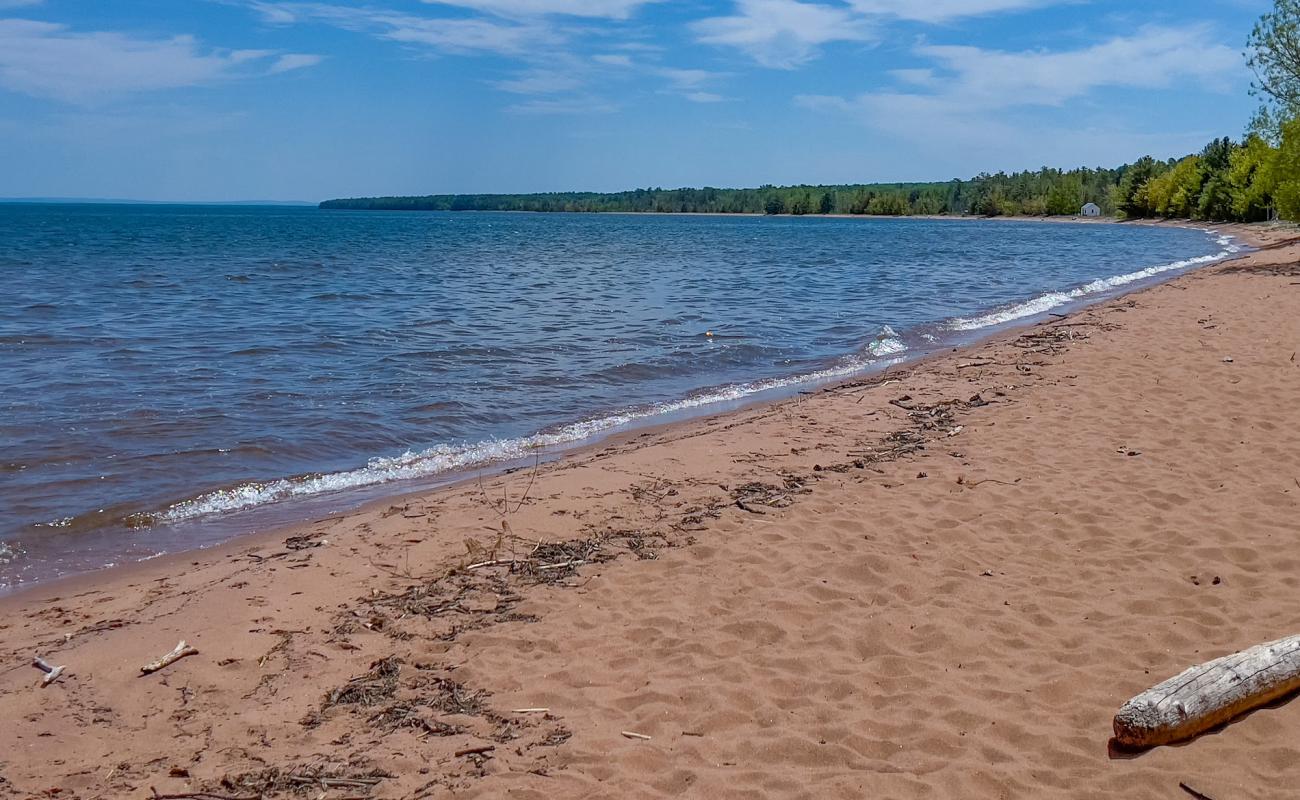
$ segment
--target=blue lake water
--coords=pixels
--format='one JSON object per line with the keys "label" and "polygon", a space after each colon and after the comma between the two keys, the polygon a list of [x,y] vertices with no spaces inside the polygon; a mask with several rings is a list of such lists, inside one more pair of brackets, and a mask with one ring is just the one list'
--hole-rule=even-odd
{"label": "blue lake water", "polygon": [[847,375],[1015,321],[1105,295],[1225,256],[1235,247],[1217,234],[1176,228],[993,221],[472,213],[369,213],[281,207],[0,205],[0,587],[216,540],[297,512],[384,491],[573,443],[632,423],[714,406],[798,383]]}

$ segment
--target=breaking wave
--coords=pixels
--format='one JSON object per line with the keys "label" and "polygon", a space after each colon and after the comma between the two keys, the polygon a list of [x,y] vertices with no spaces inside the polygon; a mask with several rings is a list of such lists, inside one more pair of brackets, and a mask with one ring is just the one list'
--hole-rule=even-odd
{"label": "breaking wave", "polygon": [[848,356],[829,367],[800,375],[735,384],[696,394],[680,400],[650,405],[567,425],[528,436],[509,439],[491,439],[472,444],[438,446],[397,456],[371,459],[366,466],[354,470],[247,483],[216,491],[174,504],[152,518],[155,523],[175,523],[207,516],[241,511],[278,502],[406,480],[426,479],[499,463],[529,458],[535,454],[569,447],[640,421],[691,411],[706,406],[740,401],[758,394],[849,377],[873,367],[887,366],[903,359],[887,357],[907,350],[892,329],[885,325],[880,336],[865,349],[874,357]]}
{"label": "breaking wave", "polygon": [[1240,252],[1242,248],[1237,244],[1232,236],[1224,235],[1217,238],[1216,243],[1224,249],[1217,253],[1150,267],[1137,271],[1096,280],[1070,290],[1045,293],[1026,301],[981,316],[952,319],[947,326],[952,331],[973,331],[1043,314],[1053,309],[1090,296],[1108,291],[1167,272],[1186,269],[1227,259]]}

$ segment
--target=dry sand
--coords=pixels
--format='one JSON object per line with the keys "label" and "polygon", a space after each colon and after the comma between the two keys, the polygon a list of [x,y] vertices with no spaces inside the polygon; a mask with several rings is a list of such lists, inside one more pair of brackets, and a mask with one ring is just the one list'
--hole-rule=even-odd
{"label": "dry sand", "polygon": [[[1300,703],[1263,710],[1189,744],[1118,759],[1107,751],[1112,713],[1130,696],[1194,663],[1300,630],[1300,363],[1300,245],[1285,244],[966,350],[780,403],[625,437],[558,462],[195,553],[49,585],[0,602],[0,796],[133,797],[206,791],[234,797],[799,798],[1184,797],[1180,781],[1216,800],[1295,796],[1300,782]],[[200,651],[150,676],[138,669],[185,638]],[[38,653],[69,671],[43,691],[29,659]]]}

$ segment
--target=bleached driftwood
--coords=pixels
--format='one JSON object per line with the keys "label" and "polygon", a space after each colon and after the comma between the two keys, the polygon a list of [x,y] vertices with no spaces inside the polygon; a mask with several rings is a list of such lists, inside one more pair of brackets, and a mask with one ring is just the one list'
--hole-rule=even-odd
{"label": "bleached driftwood", "polygon": [[41,683],[42,689],[57,680],[66,669],[66,665],[51,665],[39,656],[34,658],[33,662],[33,666],[45,673]]}
{"label": "bleached driftwood", "polygon": [[1145,691],[1124,704],[1114,718],[1113,725],[1116,741],[1121,745],[1135,748],[1162,745],[1188,738],[1300,689],[1300,635],[1295,635],[1198,665]]}
{"label": "bleached driftwood", "polygon": [[141,667],[141,672],[146,675],[160,670],[180,659],[187,656],[196,654],[200,651],[188,644],[182,639],[172,651],[153,662]]}

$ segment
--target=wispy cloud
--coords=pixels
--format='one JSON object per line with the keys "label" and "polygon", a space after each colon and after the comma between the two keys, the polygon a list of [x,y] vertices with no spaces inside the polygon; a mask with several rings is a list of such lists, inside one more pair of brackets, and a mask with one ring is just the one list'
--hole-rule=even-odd
{"label": "wispy cloud", "polygon": [[22,8],[27,8],[42,5],[45,0],[0,0],[0,10],[8,10]]}
{"label": "wispy cloud", "polygon": [[303,23],[318,23],[370,35],[381,39],[453,53],[485,52],[511,56],[529,56],[539,48],[557,46],[566,39],[559,28],[543,20],[509,20],[480,17],[435,17],[410,14],[380,8],[309,2],[273,2],[254,0],[249,5],[265,22],[276,25]]}
{"label": "wispy cloud", "polygon": [[95,103],[116,95],[178,88],[295,70],[317,64],[321,57],[307,54],[282,54],[269,50],[235,50],[204,47],[192,36],[179,36],[163,39],[138,38],[123,33],[103,31],[77,31],[61,24],[19,19],[0,19],[0,86],[26,94],[84,104]]}
{"label": "wispy cloud", "polygon": [[509,113],[529,115],[589,115],[613,113],[619,110],[619,106],[597,97],[573,97],[575,98],[537,99],[511,105],[504,109]]}
{"label": "wispy cloud", "polygon": [[584,82],[571,73],[542,69],[533,69],[519,74],[514,78],[492,82],[492,85],[499,90],[515,94],[536,95],[558,94],[575,90],[581,87]]}
{"label": "wispy cloud", "polygon": [[267,72],[274,74],[301,69],[317,65],[325,59],[322,55],[290,53],[278,56]]}
{"label": "wispy cloud", "polygon": [[[924,45],[915,48],[915,54],[932,61],[933,67],[893,71],[900,87],[848,97],[829,95],[800,95],[795,103],[803,108],[848,114],[871,128],[916,143],[924,140],[938,147],[959,147],[969,151],[1017,147],[1026,135],[1024,129],[1005,116],[1019,109],[1058,107],[1083,100],[1098,89],[1159,89],[1190,81],[1201,87],[1229,89],[1229,77],[1243,69],[1237,50],[1215,41],[1207,26],[1189,26],[1176,28],[1150,27],[1077,50],[1009,52],[968,46]],[[1032,132],[1035,140],[1068,140],[1088,152],[1079,131],[1047,131],[1040,128]]]}
{"label": "wispy cloud", "polygon": [[656,0],[422,0],[426,3],[461,7],[508,17],[521,17],[551,15],[565,15],[592,18],[627,19],[640,7]]}
{"label": "wispy cloud", "polygon": [[820,46],[833,42],[854,41],[869,41],[872,37],[872,30],[868,23],[843,6],[787,0],[737,0],[733,15],[701,19],[690,25],[699,42],[710,44],[738,48],[763,66],[789,69],[811,60],[817,55]]}
{"label": "wispy cloud", "polygon": [[1069,2],[1084,2],[1088,0],[849,0],[851,6],[860,13],[930,23],[941,23],[962,18],[982,16],[999,13],[1026,11]]}
{"label": "wispy cloud", "polygon": [[1020,106],[1056,106],[1100,88],[1165,88],[1180,80],[1193,79],[1201,86],[1228,88],[1226,77],[1242,69],[1240,55],[1231,47],[1214,41],[1206,26],[1175,28],[1147,27],[1131,36],[1116,37],[1083,49],[1057,52],[1045,51],[1009,52],[968,46],[924,45],[915,48],[915,53],[934,62],[933,68],[898,70],[892,73],[900,81],[925,92],[899,90],[866,93],[854,98],[803,96],[803,105],[862,110],[869,119],[883,118],[888,110],[929,108],[949,114],[989,111]]}

